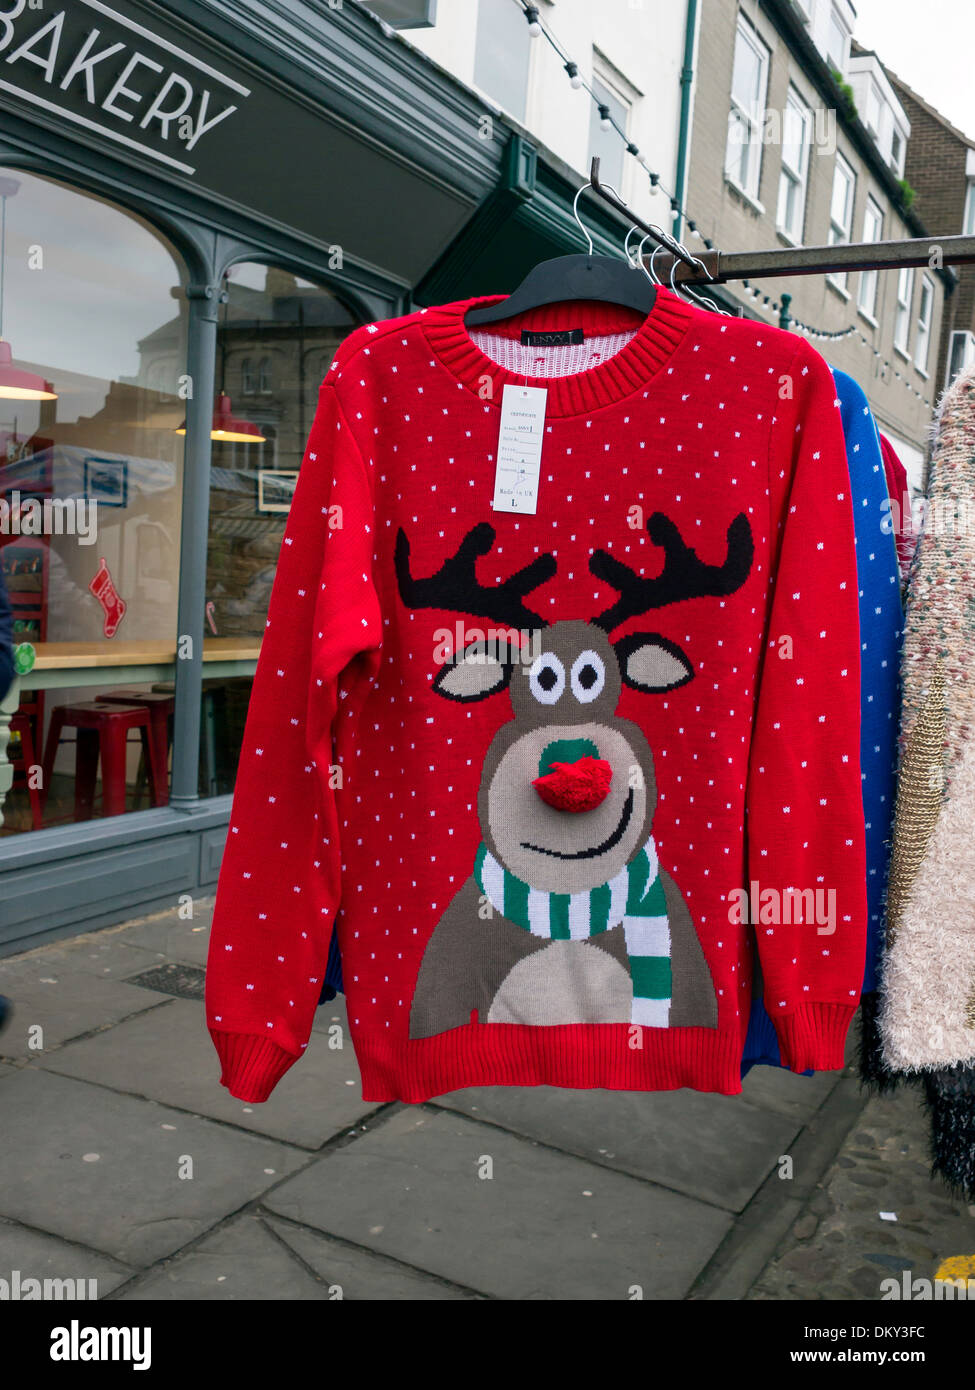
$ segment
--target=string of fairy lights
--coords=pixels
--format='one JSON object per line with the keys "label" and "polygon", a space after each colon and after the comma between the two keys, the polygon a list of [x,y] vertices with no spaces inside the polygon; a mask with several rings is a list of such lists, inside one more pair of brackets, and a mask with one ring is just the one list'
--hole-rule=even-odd
{"label": "string of fairy lights", "polygon": [[[625,151],[646,171],[652,192],[668,199],[671,213],[680,216],[691,237],[701,242],[707,250],[714,250],[714,243],[701,233],[695,221],[650,165],[637,146],[614,118],[612,112],[582,75],[579,65],[569,54],[541,17],[539,7],[528,0],[514,0],[524,15],[531,39],[544,38],[558,57],[574,90],[585,90],[598,111],[600,128],[605,131],[614,130],[622,141]],[[813,327],[797,319],[789,313],[789,327],[816,341],[833,342],[848,339],[856,340],[867,348],[881,365],[877,370],[885,377],[889,373],[923,404],[930,407],[932,403],[890,360],[885,358],[855,323],[838,331]],[[753,302],[754,308],[776,319],[782,312],[784,305],[746,280],[741,282],[743,291]]]}

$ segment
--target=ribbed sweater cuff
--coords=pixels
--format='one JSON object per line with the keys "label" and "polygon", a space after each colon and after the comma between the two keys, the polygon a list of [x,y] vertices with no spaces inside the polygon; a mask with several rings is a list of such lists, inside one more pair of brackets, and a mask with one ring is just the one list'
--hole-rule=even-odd
{"label": "ribbed sweater cuff", "polygon": [[790,1014],[775,1016],[774,1021],[783,1064],[795,1072],[841,1070],[845,1063],[845,1044],[849,1027],[857,1007],[832,1003],[806,1003]]}
{"label": "ribbed sweater cuff", "polygon": [[299,1059],[268,1039],[254,1035],[224,1032],[209,1029],[222,1066],[221,1082],[234,1097],[244,1101],[258,1103],[266,1101],[282,1076]]}

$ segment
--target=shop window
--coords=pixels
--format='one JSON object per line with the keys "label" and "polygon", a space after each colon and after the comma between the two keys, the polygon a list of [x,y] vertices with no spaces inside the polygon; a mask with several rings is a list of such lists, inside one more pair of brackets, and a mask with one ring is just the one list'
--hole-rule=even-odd
{"label": "shop window", "polygon": [[2,836],[164,804],[168,797],[173,672],[175,668],[182,474],[187,315],[183,269],[173,248],[146,222],[115,205],[52,180],[17,170],[0,170],[4,291],[0,334],[7,350],[0,360],[0,559],[14,610],[16,640],[33,666],[20,680],[7,755],[14,764],[14,782],[2,808]]}
{"label": "shop window", "polygon": [[[338,345],[359,322],[329,290],[278,267],[246,262],[230,269],[218,330],[218,383],[233,381],[232,364],[250,362],[255,389],[249,400],[231,401],[230,408],[244,438],[213,441],[212,452],[206,602],[208,642],[234,659],[249,660],[257,657],[290,503],[317,403],[319,387]],[[200,795],[212,795],[232,791],[250,688],[250,677],[208,679],[204,670],[203,743],[200,770]]]}

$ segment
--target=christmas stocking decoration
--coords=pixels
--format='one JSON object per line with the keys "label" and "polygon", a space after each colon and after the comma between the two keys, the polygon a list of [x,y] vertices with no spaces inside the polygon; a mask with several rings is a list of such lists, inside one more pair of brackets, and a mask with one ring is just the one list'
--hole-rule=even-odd
{"label": "christmas stocking decoration", "polygon": [[104,557],[100,557],[98,570],[88,586],[90,591],[102,606],[104,613],[104,634],[106,638],[113,638],[125,614],[127,605],[118,593],[107,567]]}

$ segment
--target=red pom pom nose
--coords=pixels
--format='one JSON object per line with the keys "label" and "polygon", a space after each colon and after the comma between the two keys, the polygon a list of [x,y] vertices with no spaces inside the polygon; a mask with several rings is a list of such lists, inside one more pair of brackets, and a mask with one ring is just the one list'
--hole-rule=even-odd
{"label": "red pom pom nose", "polygon": [[589,811],[599,806],[609,793],[612,777],[611,764],[604,759],[587,756],[572,762],[551,762],[550,771],[534,780],[533,785],[543,801],[558,810],[574,813]]}

